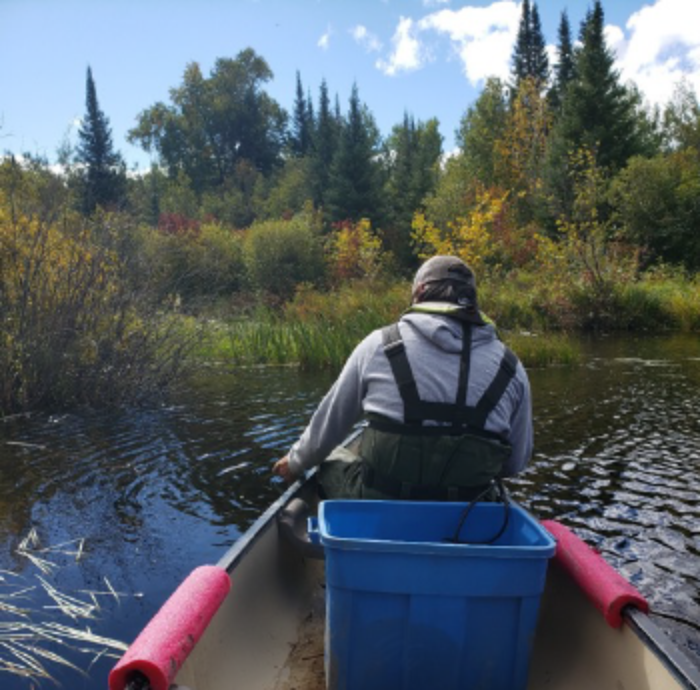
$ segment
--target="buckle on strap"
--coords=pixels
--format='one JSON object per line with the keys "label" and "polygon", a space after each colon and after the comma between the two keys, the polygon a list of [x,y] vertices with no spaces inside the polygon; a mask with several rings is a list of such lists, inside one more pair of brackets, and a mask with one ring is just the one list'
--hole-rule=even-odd
{"label": "buckle on strap", "polygon": [[401,339],[385,343],[383,348],[385,353],[388,357],[392,357],[400,354],[405,351],[405,346],[403,341],[404,340]]}

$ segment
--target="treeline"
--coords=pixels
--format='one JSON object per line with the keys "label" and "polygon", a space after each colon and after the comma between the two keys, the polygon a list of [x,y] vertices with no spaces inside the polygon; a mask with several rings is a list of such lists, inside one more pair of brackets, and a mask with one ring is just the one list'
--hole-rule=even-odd
{"label": "treeline", "polygon": [[173,313],[208,314],[258,315],[261,303],[296,322],[315,309],[334,310],[334,300],[314,297],[341,289],[346,301],[348,285],[362,280],[359,295],[380,278],[407,278],[422,258],[437,253],[456,253],[475,267],[490,311],[504,326],[543,329],[700,328],[697,273],[700,261],[700,103],[688,85],[679,83],[675,96],[663,109],[648,109],[635,86],[622,83],[605,40],[603,5],[596,1],[574,36],[565,12],[559,25],[556,64],[550,66],[536,4],[524,0],[509,80],[490,79],[460,122],[457,151],[445,159],[437,119],[417,123],[408,113],[385,139],[355,85],[344,108],[324,80],[314,98],[297,73],[295,106],[289,114],[264,90],[273,75],[264,59],[251,49],[217,61],[208,77],[192,62],[167,103],[156,103],[139,114],[128,138],[152,154],[157,162],[144,174],[130,174],[113,141],[108,118],[100,109],[92,71],[87,72],[86,109],[75,150],[65,144],[60,152],[61,174],[52,172],[45,160],[7,157],[0,164],[0,410],[125,398],[133,391],[158,391],[176,376],[194,330],[170,319]]}
{"label": "treeline", "polygon": [[294,110],[289,115],[263,89],[273,74],[264,59],[249,48],[231,58],[219,58],[208,76],[204,76],[197,62],[187,66],[181,84],[171,90],[170,103],[157,103],[139,114],[128,139],[152,154],[159,162],[143,175],[128,175],[121,156],[115,152],[107,119],[97,105],[94,80],[89,69],[87,80],[87,109],[76,150],[62,152],[68,179],[83,211],[89,213],[97,207],[128,212],[138,220],[167,233],[187,232],[212,221],[240,231],[259,221],[290,218],[309,205],[322,213],[324,231],[328,232],[335,223],[368,219],[376,230],[381,229],[386,248],[406,263],[411,265],[410,226],[413,212],[434,188],[440,173],[442,142],[437,120],[418,122],[407,113],[388,138],[382,139],[371,111],[360,99],[358,87],[354,86],[344,111],[336,94],[332,103],[327,83],[321,82],[316,100],[305,90],[298,72]]}
{"label": "treeline", "polygon": [[419,211],[446,236],[455,234],[450,228],[483,206],[484,199],[502,199],[498,219],[522,250],[507,258],[518,266],[527,260],[536,232],[557,241],[564,227],[581,216],[583,180],[596,177],[595,199],[588,199],[588,209],[605,228],[606,239],[625,243],[640,255],[640,267],[668,261],[696,271],[700,262],[697,197],[700,112],[697,97],[687,84],[679,84],[675,97],[663,110],[646,108],[636,86],[622,83],[604,36],[604,11],[597,1],[581,23],[576,42],[565,11],[559,23],[556,64],[550,66],[537,5],[524,0],[509,82],[491,78],[463,117],[458,134],[458,150],[445,166],[438,120],[417,123],[408,113],[383,140],[370,110],[354,86],[345,109],[323,80],[314,98],[297,72],[296,99],[289,114],[264,90],[273,75],[264,58],[247,48],[234,59],[220,58],[206,77],[196,62],[187,66],[181,84],[171,89],[170,102],[154,104],[139,114],[127,138],[152,154],[158,162],[147,173],[129,178],[120,155],[114,151],[107,119],[99,109],[92,75],[88,70],[87,109],[76,152],[63,151],[69,180],[86,214],[98,206],[127,211],[140,221],[167,233],[188,232],[210,221],[241,231],[257,221],[289,219],[310,204],[320,215],[325,234],[339,223],[367,220],[400,269],[411,269],[424,248],[412,225]]}
{"label": "treeline", "polygon": [[[444,164],[439,121],[417,122],[408,114],[382,139],[371,112],[354,85],[345,109],[323,80],[314,98],[297,72],[296,99],[289,114],[264,90],[273,75],[265,60],[249,48],[232,58],[219,58],[207,77],[196,62],[187,66],[181,84],[171,89],[169,103],[156,103],[139,114],[127,139],[152,154],[157,162],[146,174],[128,176],[121,154],[115,152],[107,118],[99,108],[92,73],[87,74],[87,108],[76,150],[63,149],[62,160],[75,205],[88,215],[98,207],[127,212],[139,222],[171,234],[194,232],[207,222],[242,231],[258,221],[288,219],[308,207],[319,213],[324,234],[341,224],[366,219],[399,270],[413,268],[419,255],[434,248],[414,226],[416,212],[435,226],[443,237],[455,237],[454,226],[484,206],[485,200],[499,200],[498,224],[520,250],[506,257],[510,265],[521,266],[531,257],[536,233],[556,241],[562,237],[562,228],[581,221],[581,213],[595,213],[597,222],[605,226],[605,239],[623,242],[640,255],[640,267],[668,261],[696,271],[700,262],[697,203],[700,112],[697,97],[687,84],[679,84],[675,98],[662,110],[646,108],[636,86],[622,83],[604,36],[604,12],[599,0],[586,14],[575,41],[566,13],[562,13],[557,42],[557,63],[550,66],[536,3],[524,0],[509,82],[490,78],[475,103],[464,113],[458,133],[458,151]],[[596,189],[586,192],[588,208],[583,212],[582,189],[594,176]],[[508,254],[508,247],[490,247],[492,252]]]}

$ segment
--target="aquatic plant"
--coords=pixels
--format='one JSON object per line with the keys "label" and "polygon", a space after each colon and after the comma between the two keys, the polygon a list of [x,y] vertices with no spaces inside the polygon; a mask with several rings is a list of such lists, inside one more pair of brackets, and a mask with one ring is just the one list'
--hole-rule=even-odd
{"label": "aquatic plant", "polygon": [[[272,364],[276,365],[293,364],[305,369],[340,369],[351,352],[368,333],[398,319],[409,303],[410,285],[404,282],[382,283],[376,281],[348,284],[334,292],[321,292],[305,286],[281,314],[271,311],[258,311],[253,318],[237,320],[226,323],[210,321],[208,328],[211,337],[207,342],[207,356],[237,365]],[[525,336],[518,334],[519,324],[507,323],[508,330],[505,339],[517,352],[526,365],[571,364],[578,360],[578,352],[574,340],[562,334],[543,333],[537,337]]]}

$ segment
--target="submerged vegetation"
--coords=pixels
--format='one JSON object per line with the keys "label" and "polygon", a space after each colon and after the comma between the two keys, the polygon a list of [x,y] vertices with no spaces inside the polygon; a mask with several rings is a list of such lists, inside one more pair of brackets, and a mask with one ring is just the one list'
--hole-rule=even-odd
{"label": "submerged vegetation", "polygon": [[444,158],[438,120],[417,123],[409,114],[383,139],[355,84],[344,112],[323,81],[315,104],[297,74],[295,105],[290,117],[264,90],[273,75],[264,59],[251,49],[218,60],[208,76],[192,62],[167,103],[157,103],[139,114],[128,138],[156,156],[148,172],[129,175],[112,142],[108,119],[100,109],[92,71],[87,71],[86,108],[77,149],[62,147],[60,175],[32,156],[0,161],[0,415],[33,408],[130,403],[156,395],[182,379],[190,364],[212,358],[236,365],[281,364],[338,369],[364,334],[398,317],[408,305],[411,276],[422,259],[437,253],[454,253],[475,267],[481,306],[528,366],[577,361],[576,334],[584,331],[700,331],[700,204],[700,103],[689,85],[681,84],[663,111],[645,108],[638,90],[622,83],[605,40],[603,5],[595,1],[574,42],[566,14],[562,15],[556,64],[550,67],[535,3],[524,2],[510,81],[491,78],[460,121],[457,154]]}

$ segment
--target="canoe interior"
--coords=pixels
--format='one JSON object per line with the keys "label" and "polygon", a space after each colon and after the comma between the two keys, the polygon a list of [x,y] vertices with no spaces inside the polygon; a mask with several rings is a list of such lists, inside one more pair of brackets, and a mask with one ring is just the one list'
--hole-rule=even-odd
{"label": "canoe interior", "polygon": [[[175,679],[177,684],[196,690],[324,690],[324,616],[325,598],[323,562],[304,558],[278,538],[275,512],[295,495],[315,504],[314,481],[308,481],[289,492],[258,521],[241,544],[237,544],[221,562],[229,572],[232,583],[230,594]],[[612,630],[566,574],[554,564],[550,564],[532,654],[528,690],[674,690],[700,687],[692,680],[678,678],[629,625]]]}

